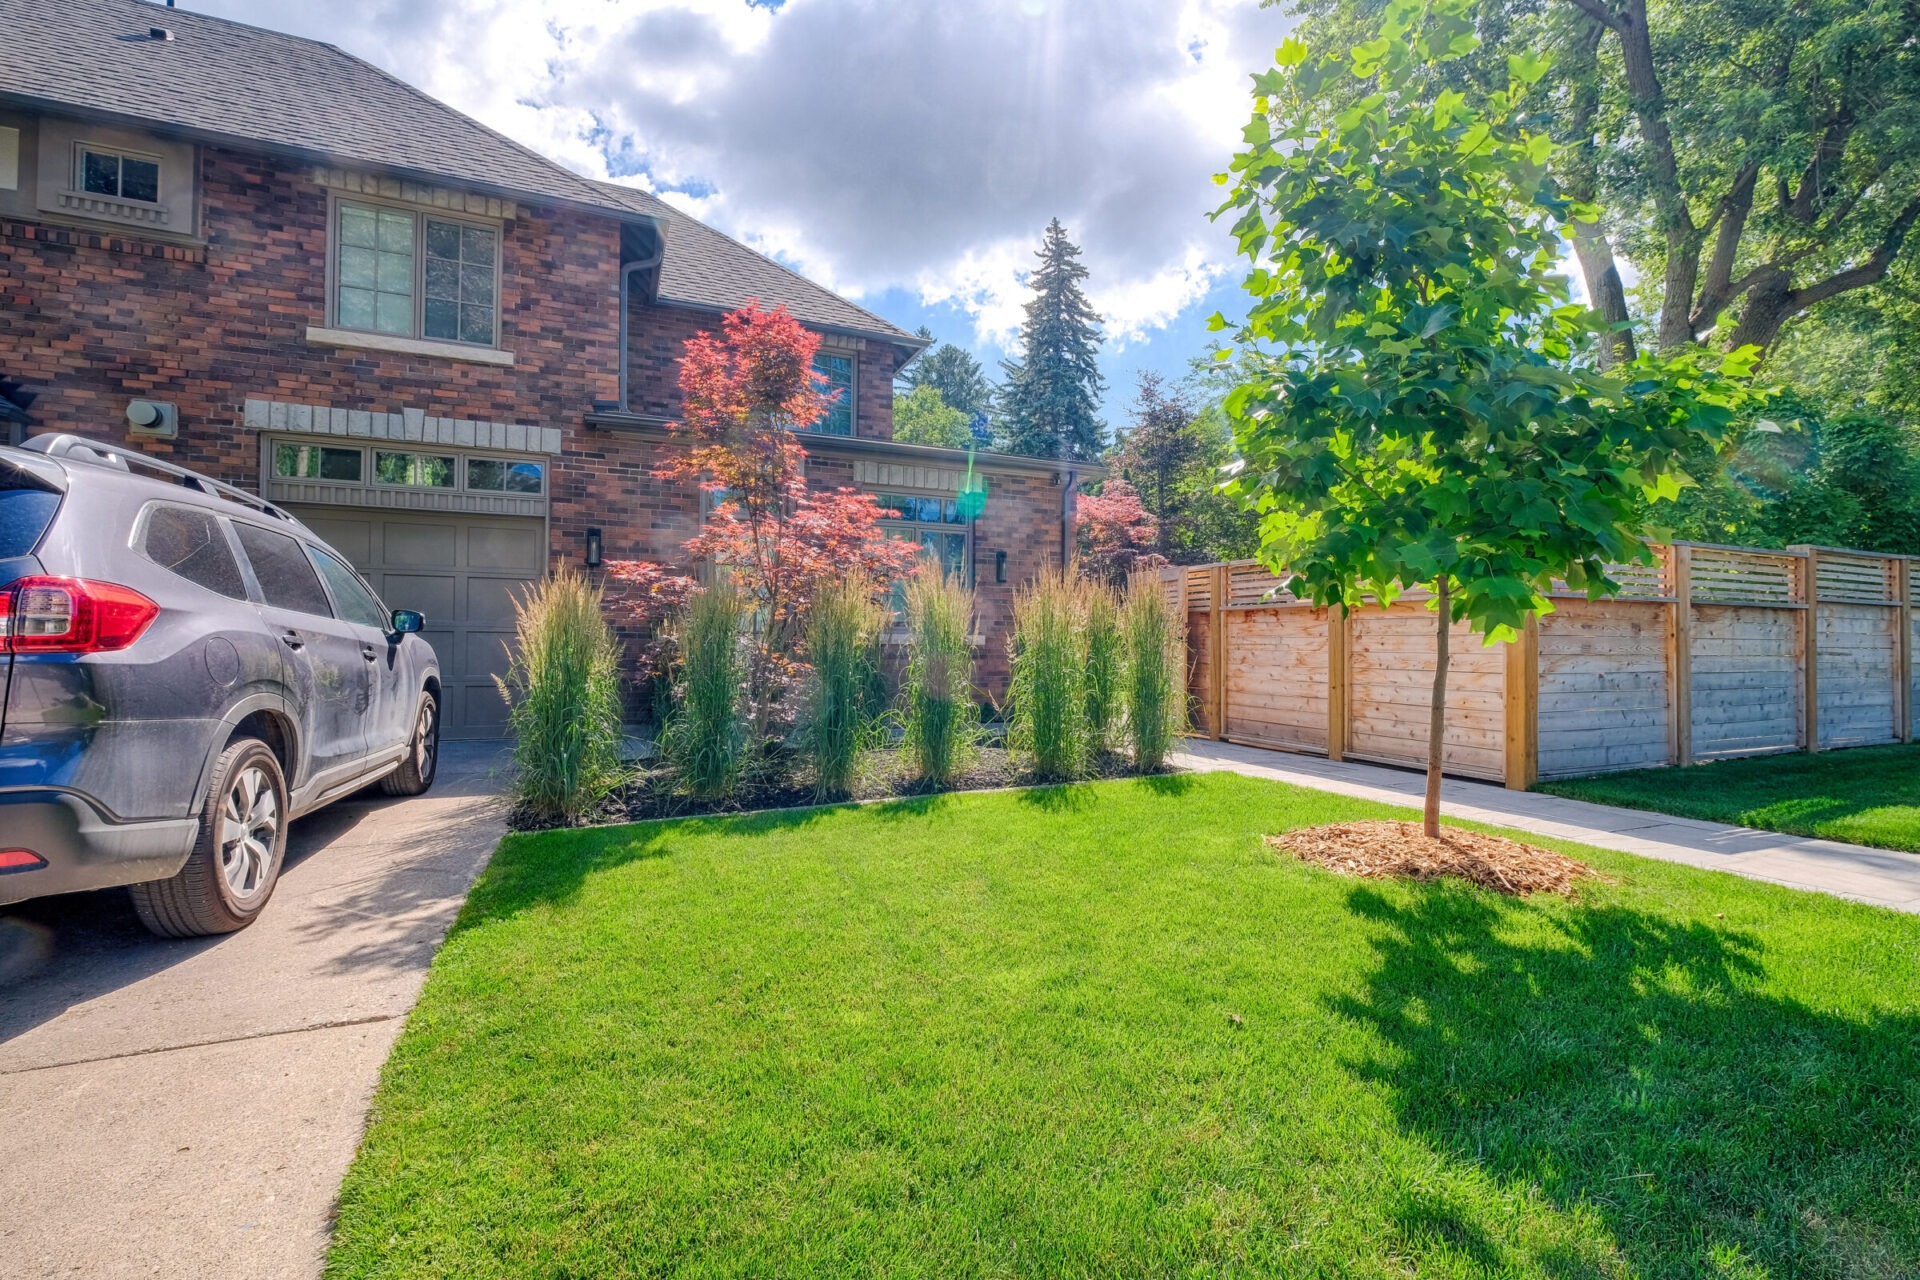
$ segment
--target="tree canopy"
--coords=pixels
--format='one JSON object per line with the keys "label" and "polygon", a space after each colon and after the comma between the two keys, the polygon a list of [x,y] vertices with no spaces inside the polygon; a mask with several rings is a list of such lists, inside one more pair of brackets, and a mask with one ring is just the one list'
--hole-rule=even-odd
{"label": "tree canopy", "polygon": [[[951,343],[935,342],[907,367],[900,381],[907,391],[914,392],[926,387],[933,388],[945,404],[970,419],[977,414],[991,413],[994,390],[979,362],[966,350]],[[932,332],[923,325],[917,332],[920,337],[932,339]]]}
{"label": "tree canopy", "polygon": [[[1573,228],[1573,243],[1589,295],[1610,321],[1632,324],[1606,353],[1628,360],[1640,344],[1667,350],[1706,340],[1730,350],[1750,343],[1770,351],[1794,318],[1879,284],[1897,262],[1914,260],[1920,212],[1920,15],[1911,0],[1804,0],[1788,5],[1742,0],[1475,0],[1469,16],[1481,42],[1473,53],[1430,70],[1436,82],[1458,91],[1494,92],[1504,86],[1510,57],[1547,60],[1534,107],[1557,143],[1553,168],[1568,197],[1600,206],[1602,218]],[[1380,0],[1270,0],[1307,16],[1307,38],[1348,48],[1378,34]]]}
{"label": "tree canopy", "polygon": [[1018,359],[1003,362],[1004,381],[998,401],[1000,420],[996,433],[1009,453],[1088,460],[1097,458],[1105,446],[1106,428],[1097,413],[1105,386],[1095,359],[1102,340],[1099,319],[1080,288],[1088,273],[1059,219],[1051,220],[1036,256],[1041,262],[1028,281],[1034,296],[1026,305]]}
{"label": "tree canopy", "polygon": [[935,385],[926,382],[905,394],[896,394],[893,403],[894,425],[893,439],[900,442],[936,445],[951,448],[966,448],[972,441],[969,415],[949,405]]}

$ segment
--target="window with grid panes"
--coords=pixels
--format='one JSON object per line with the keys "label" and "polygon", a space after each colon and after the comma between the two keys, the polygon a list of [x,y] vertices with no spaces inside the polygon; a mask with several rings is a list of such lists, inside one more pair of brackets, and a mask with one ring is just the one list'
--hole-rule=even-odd
{"label": "window with grid panes", "polygon": [[343,328],[488,346],[497,342],[499,239],[498,229],[389,207],[342,200],[338,203],[335,248],[335,324]]}
{"label": "window with grid panes", "polygon": [[[876,501],[886,514],[880,524],[887,536],[908,539],[919,544],[922,564],[954,577],[966,585],[972,585],[970,545],[971,528],[956,499],[922,495],[881,494]],[[904,608],[904,583],[896,583],[893,592],[893,605],[897,614]]]}

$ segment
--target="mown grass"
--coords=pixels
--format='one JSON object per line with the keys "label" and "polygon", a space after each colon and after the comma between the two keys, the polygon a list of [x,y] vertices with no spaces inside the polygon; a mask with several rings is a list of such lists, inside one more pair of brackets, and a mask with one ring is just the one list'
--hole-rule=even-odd
{"label": "mown grass", "polygon": [[1538,789],[1563,796],[1787,833],[1833,839],[1920,853],[1920,745],[1903,745],[1728,760],[1676,769],[1645,770],[1541,784]]}
{"label": "mown grass", "polygon": [[1910,1277],[1920,1266],[1920,920],[1816,895],[1559,843],[1609,876],[1576,899],[1513,900],[1460,886],[1350,881],[1270,854],[1261,833],[1400,810],[1221,773],[509,837],[469,899],[385,1072],[366,1139],[345,1184],[327,1273],[333,1277],[917,1276]]}

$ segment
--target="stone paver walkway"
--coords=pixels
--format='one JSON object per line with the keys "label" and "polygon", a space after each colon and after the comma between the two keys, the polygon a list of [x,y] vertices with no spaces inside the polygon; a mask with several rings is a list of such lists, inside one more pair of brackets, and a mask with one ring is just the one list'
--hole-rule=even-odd
{"label": "stone paver walkway", "polygon": [[[1920,855],[1756,830],[1450,779],[1443,784],[1442,809],[1448,816],[1748,877],[1920,914]],[[1423,798],[1424,776],[1415,772],[1191,738],[1175,762],[1195,770],[1228,770],[1375,801],[1418,806]]]}

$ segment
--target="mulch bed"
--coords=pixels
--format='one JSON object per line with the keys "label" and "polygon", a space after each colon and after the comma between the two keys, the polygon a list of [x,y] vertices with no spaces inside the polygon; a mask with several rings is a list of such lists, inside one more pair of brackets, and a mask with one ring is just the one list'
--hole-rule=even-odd
{"label": "mulch bed", "polygon": [[1569,895],[1579,880],[1599,878],[1588,866],[1561,854],[1503,837],[1447,827],[1438,839],[1428,839],[1419,823],[1382,820],[1368,820],[1307,828],[1265,837],[1270,847],[1344,875],[1368,878],[1393,877],[1428,880],[1451,876],[1513,896],[1544,892]]}
{"label": "mulch bed", "polygon": [[[934,789],[916,776],[907,754],[894,748],[870,753],[853,788],[845,795],[823,797],[817,794],[805,768],[795,759],[774,758],[764,763],[730,795],[717,800],[700,800],[679,789],[670,770],[648,769],[579,824],[585,826],[694,816],[731,814],[850,801],[872,801],[1045,784],[1001,745],[979,747],[970,766],[947,787]],[[1125,756],[1105,752],[1078,782],[1142,775]],[[513,830],[543,830],[557,825],[549,819],[514,810],[508,822]]]}

